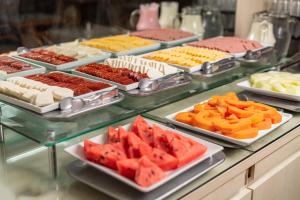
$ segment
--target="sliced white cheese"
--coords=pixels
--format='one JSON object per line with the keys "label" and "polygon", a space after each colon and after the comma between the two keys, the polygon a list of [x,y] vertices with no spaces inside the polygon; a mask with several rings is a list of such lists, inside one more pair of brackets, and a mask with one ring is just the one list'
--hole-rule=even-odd
{"label": "sliced white cheese", "polygon": [[55,99],[59,101],[65,98],[69,97],[73,97],[74,95],[74,91],[70,89],[66,88],[59,87],[55,86],[50,87],[47,91],[52,92]]}
{"label": "sliced white cheese", "polygon": [[40,93],[36,95],[34,102],[34,104],[40,107],[41,107],[53,104],[54,102],[53,96],[51,92],[45,91],[44,92],[40,92]]}

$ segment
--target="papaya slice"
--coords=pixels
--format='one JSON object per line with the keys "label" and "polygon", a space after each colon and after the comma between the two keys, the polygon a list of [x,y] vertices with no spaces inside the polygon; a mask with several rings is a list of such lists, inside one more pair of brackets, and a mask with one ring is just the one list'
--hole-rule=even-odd
{"label": "papaya slice", "polygon": [[256,112],[258,113],[254,113],[252,116],[248,117],[251,119],[252,123],[252,125],[254,125],[263,121],[264,120],[264,116],[263,112]]}
{"label": "papaya slice", "polygon": [[238,101],[239,99],[236,94],[237,93],[231,92],[229,92],[225,95],[226,99],[230,99],[233,100]]}
{"label": "papaya slice", "polygon": [[213,124],[216,129],[221,132],[230,132],[239,131],[245,129],[251,128],[252,127],[252,123],[251,119],[247,118],[243,119],[241,119],[238,121],[230,121],[225,119],[217,118],[213,120]]}
{"label": "papaya slice", "polygon": [[246,118],[251,116],[255,113],[254,112],[246,110],[241,109],[233,106],[228,106],[228,113],[233,114],[235,114],[237,117],[242,118]]}
{"label": "papaya slice", "polygon": [[193,119],[195,115],[194,113],[190,112],[180,112],[182,113],[178,113],[175,118],[176,120],[177,121],[188,124],[192,124]]}
{"label": "papaya slice", "polygon": [[271,128],[272,126],[272,120],[269,118],[267,118],[262,121],[253,125],[254,128],[258,128],[260,130],[266,130]]}
{"label": "papaya slice", "polygon": [[229,133],[229,132],[225,134],[226,136],[231,137],[237,139],[244,139],[255,138],[258,134],[258,130],[259,132],[258,128],[247,128],[249,129],[245,129],[238,131]]}
{"label": "papaya slice", "polygon": [[220,96],[212,96],[208,102],[208,103],[210,106],[214,106],[217,105],[218,99],[222,97]]}
{"label": "papaya slice", "polygon": [[253,102],[251,101],[242,101],[238,100],[226,99],[226,101],[228,104],[238,108],[243,109],[249,107],[253,105]]}
{"label": "papaya slice", "polygon": [[198,127],[206,130],[212,131],[216,130],[214,129],[214,125],[211,117],[210,112],[206,111],[207,112],[201,112],[197,114],[194,118],[193,124]]}
{"label": "papaya slice", "polygon": [[204,104],[198,104],[194,106],[194,110],[193,111],[194,113],[198,113],[202,111],[211,110],[216,110],[216,108],[212,106],[207,103],[202,103]]}

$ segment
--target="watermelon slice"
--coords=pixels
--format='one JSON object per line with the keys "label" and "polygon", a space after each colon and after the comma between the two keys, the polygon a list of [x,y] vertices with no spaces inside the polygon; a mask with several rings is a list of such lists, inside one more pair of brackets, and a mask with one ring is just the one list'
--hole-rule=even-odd
{"label": "watermelon slice", "polygon": [[133,122],[131,127],[131,131],[137,134],[138,136],[138,128],[137,130],[138,125],[142,125],[141,124],[148,127],[149,126],[142,116],[138,115],[134,122]]}
{"label": "watermelon slice", "polygon": [[84,154],[88,160],[95,162],[97,162],[98,155],[94,153],[96,152],[90,150],[92,149],[92,148],[97,146],[99,145],[89,140],[84,140],[84,146],[83,151],[84,149]]}
{"label": "watermelon slice", "polygon": [[118,130],[117,130],[114,128],[110,126],[109,128],[108,126],[108,134],[107,143],[112,144],[110,143],[120,142],[120,139]]}
{"label": "watermelon slice", "polygon": [[154,143],[154,147],[159,149],[161,150],[169,153],[170,152],[170,148],[168,143],[166,137],[165,131],[159,127],[155,125],[153,125],[153,131]]}
{"label": "watermelon slice", "polygon": [[117,162],[117,166],[119,174],[123,175],[124,176],[133,180],[134,178],[139,165],[137,159],[125,159]]}
{"label": "watermelon slice", "polygon": [[139,166],[136,172],[135,177],[135,182],[139,185],[143,187],[147,187],[161,180],[165,175],[162,169],[158,167],[155,163],[151,162],[146,156],[143,156],[139,161]]}
{"label": "watermelon slice", "polygon": [[171,155],[159,149],[155,148],[154,147],[152,153],[148,156],[150,160],[159,166],[162,170],[166,171],[176,169],[178,165],[178,159]]}
{"label": "watermelon slice", "polygon": [[128,154],[129,158],[139,158],[144,155],[147,155],[151,153],[152,149],[149,145],[142,141],[135,133],[131,132],[129,132],[128,137]]}
{"label": "watermelon slice", "polygon": [[125,153],[118,148],[110,144],[99,144],[99,145],[91,147],[86,155],[87,159],[91,161],[96,162],[100,164],[104,165],[112,169],[117,169],[117,167],[116,162],[119,160],[125,159],[127,158]]}

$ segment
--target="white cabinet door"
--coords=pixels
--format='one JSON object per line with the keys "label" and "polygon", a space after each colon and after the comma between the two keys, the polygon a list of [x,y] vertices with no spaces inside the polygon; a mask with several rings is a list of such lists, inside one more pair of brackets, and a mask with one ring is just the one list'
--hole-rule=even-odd
{"label": "white cabinet door", "polygon": [[249,188],[245,188],[243,189],[236,195],[233,197],[229,199],[231,200],[252,200],[252,190],[248,189]]}
{"label": "white cabinet door", "polygon": [[252,196],[252,200],[300,200],[300,150],[290,156],[279,164],[275,166],[264,175],[262,176],[249,186],[248,188],[253,190]]}

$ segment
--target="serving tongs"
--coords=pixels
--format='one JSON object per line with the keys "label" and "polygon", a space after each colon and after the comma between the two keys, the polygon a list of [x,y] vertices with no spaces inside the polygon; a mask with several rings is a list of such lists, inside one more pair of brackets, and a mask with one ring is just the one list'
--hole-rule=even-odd
{"label": "serving tongs", "polygon": [[236,64],[234,58],[235,57],[229,57],[216,62],[210,63],[212,62],[206,62],[202,64],[202,69],[197,72],[193,73],[193,75],[199,75],[207,77],[209,77],[220,74],[221,73],[228,71],[234,68],[235,68]]}
{"label": "serving tongs", "polygon": [[101,93],[95,94],[89,96],[85,96],[80,98],[73,97],[69,97],[64,99],[59,103],[59,107],[60,109],[43,114],[42,117],[45,118],[54,120],[56,119],[60,120],[61,119],[68,119],[73,117],[77,117],[88,112],[103,108],[121,101],[124,99],[124,95],[117,90],[119,89],[112,89],[114,90],[106,91],[102,91]]}
{"label": "serving tongs", "polygon": [[248,50],[243,57],[236,59],[239,61],[244,62],[253,63],[257,62],[267,54],[271,53],[273,51],[273,47],[269,46],[265,47],[264,47],[254,50]]}
{"label": "serving tongs", "polygon": [[190,82],[190,77],[189,77],[183,72],[179,72],[177,73],[168,75],[158,79],[141,79],[139,83],[139,88],[140,92],[145,93],[150,93],[156,91],[161,91],[161,90],[176,86],[184,82]]}

